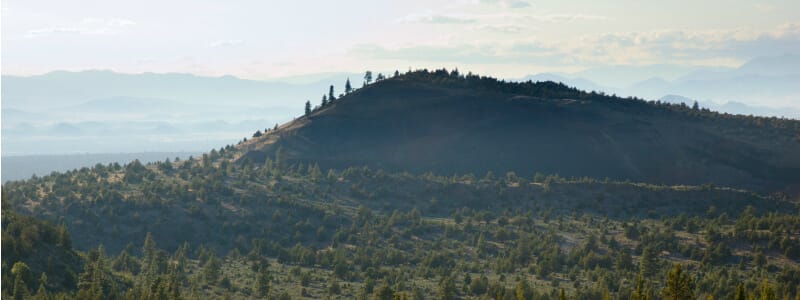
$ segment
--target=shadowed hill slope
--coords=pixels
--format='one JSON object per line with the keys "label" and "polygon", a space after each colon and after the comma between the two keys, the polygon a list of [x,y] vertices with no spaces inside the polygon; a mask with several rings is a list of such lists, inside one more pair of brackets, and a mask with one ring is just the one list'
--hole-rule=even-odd
{"label": "shadowed hill slope", "polygon": [[443,71],[417,71],[375,83],[336,100],[263,136],[239,145],[243,153],[240,161],[262,162],[279,156],[288,163],[318,163],[324,168],[339,168],[355,165],[366,165],[393,170],[446,173],[475,173],[515,171],[519,174],[556,173],[566,176],[586,176],[671,184],[695,184],[710,183],[766,191],[788,188],[800,182],[800,121],[727,115],[689,107],[588,93],[550,82],[530,83],[506,83],[490,78],[471,75],[464,76]]}

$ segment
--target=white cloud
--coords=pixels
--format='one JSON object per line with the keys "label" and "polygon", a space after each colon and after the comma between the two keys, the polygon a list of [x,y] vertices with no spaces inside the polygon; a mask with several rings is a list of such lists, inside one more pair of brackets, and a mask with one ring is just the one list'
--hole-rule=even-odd
{"label": "white cloud", "polygon": [[554,23],[563,22],[588,21],[603,21],[611,19],[604,16],[597,15],[579,14],[559,13],[561,14],[553,14],[537,15],[525,16],[524,18],[530,19],[535,21],[544,22]]}
{"label": "white cloud", "polygon": [[[752,57],[779,55],[785,53],[800,53],[800,23],[788,23],[769,31],[760,31],[741,29],[688,31],[682,30],[657,30],[641,32],[624,32],[592,35],[557,41],[544,41],[520,35],[512,41],[499,42],[495,39],[470,40],[456,39],[442,43],[422,43],[393,46],[374,44],[358,45],[351,49],[351,54],[357,57],[366,57],[383,60],[442,62],[466,64],[529,64],[541,66],[594,65],[678,64],[683,65],[718,65],[733,66]],[[474,26],[473,30],[497,30],[516,34],[530,29],[511,24]]]}
{"label": "white cloud", "polygon": [[682,63],[695,64],[710,60],[717,61],[721,59],[729,61],[744,60],[754,57],[779,55],[785,53],[800,53],[800,23],[788,23],[768,31],[758,31],[750,29],[700,30],[691,31],[683,30],[658,30],[642,32],[623,32],[581,37],[577,43],[571,46],[571,53],[583,61],[602,63],[636,64],[671,63]]}
{"label": "white cloud", "polygon": [[210,43],[209,46],[213,48],[235,46],[243,44],[244,42],[243,40],[235,39],[230,39],[226,40],[220,40]]}
{"label": "white cloud", "polygon": [[128,19],[118,18],[83,18],[82,23],[89,25],[97,25],[111,27],[124,27],[136,25],[136,22]]}
{"label": "white cloud", "polygon": [[58,26],[41,28],[28,30],[24,36],[27,38],[33,38],[44,37],[52,35],[63,34],[92,35],[113,35],[118,33],[117,29],[136,25],[136,23],[128,19],[112,18],[108,19],[102,18],[84,18],[78,25],[66,26]]}
{"label": "white cloud", "polygon": [[510,34],[540,31],[542,29],[534,28],[529,26],[525,27],[512,24],[488,24],[484,25],[476,26],[471,29],[479,31],[485,31],[499,33],[506,33]]}
{"label": "white cloud", "polygon": [[771,12],[775,10],[775,6],[770,4],[764,3],[757,3],[753,5],[753,7],[762,12]]}
{"label": "white cloud", "polygon": [[530,2],[529,1],[519,0],[480,0],[479,2],[483,4],[498,4],[504,7],[511,8],[525,8],[531,6]]}
{"label": "white cloud", "polygon": [[460,15],[436,14],[430,11],[425,11],[427,12],[411,14],[404,17],[398,19],[397,22],[402,23],[421,23],[444,24],[455,24],[472,23],[476,21],[476,19],[471,17]]}

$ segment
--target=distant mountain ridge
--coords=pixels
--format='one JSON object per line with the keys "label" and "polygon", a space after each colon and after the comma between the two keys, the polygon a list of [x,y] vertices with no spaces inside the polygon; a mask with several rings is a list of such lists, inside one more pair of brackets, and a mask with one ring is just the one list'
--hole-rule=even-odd
{"label": "distant mountain ridge", "polygon": [[[800,119],[800,62],[800,55],[788,54],[782,56],[754,58],[737,68],[711,68],[699,67],[694,69],[663,66],[621,67],[609,67],[592,69],[572,74],[553,74],[547,73],[531,75],[518,79],[518,81],[534,81],[551,80],[589,91],[601,91],[610,94],[656,99],[669,95],[680,95],[706,103],[711,107],[711,103],[722,103],[712,107],[723,112],[748,115],[756,115],[786,117]],[[612,83],[612,85],[604,84],[598,82]],[[665,78],[661,75],[670,75]]]}
{"label": "distant mountain ridge", "polygon": [[[45,154],[171,151],[202,151],[219,144],[230,143],[258,127],[262,128],[285,122],[302,111],[302,104],[308,100],[318,101],[333,83],[340,91],[349,75],[345,73],[324,74],[302,82],[288,83],[277,80],[266,82],[236,78],[232,76],[211,77],[172,73],[164,74],[147,73],[127,74],[101,70],[76,72],[58,71],[36,76],[2,76],[2,109],[3,153],[16,155]],[[353,86],[361,82],[353,77]]]}

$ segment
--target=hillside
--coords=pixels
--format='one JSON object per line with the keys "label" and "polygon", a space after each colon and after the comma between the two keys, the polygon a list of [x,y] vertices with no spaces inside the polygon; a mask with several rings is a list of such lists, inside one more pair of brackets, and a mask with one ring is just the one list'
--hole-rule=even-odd
{"label": "hillside", "polygon": [[[103,286],[109,298],[161,298],[161,293],[178,294],[173,299],[215,298],[278,299],[305,298],[370,299],[384,294],[426,299],[434,296],[449,299],[512,299],[520,289],[524,299],[554,299],[562,290],[572,299],[601,299],[605,292],[624,300],[637,293],[657,296],[665,286],[665,275],[675,262],[683,265],[697,284],[696,294],[729,299],[740,289],[754,296],[766,292],[795,296],[800,279],[800,244],[791,232],[800,223],[795,202],[734,189],[709,186],[668,186],[549,176],[520,177],[512,173],[479,177],[469,174],[452,176],[416,175],[358,167],[324,171],[316,165],[289,165],[269,159],[263,164],[230,163],[239,153],[232,145],[194,159],[151,164],[103,165],[3,185],[5,208],[47,220],[62,220],[70,229],[75,247],[87,251],[87,268],[77,286],[78,298],[97,292],[91,286]],[[98,281],[89,275],[99,272],[111,280]],[[113,256],[103,259],[104,249]]]}
{"label": "hillside", "polygon": [[17,293],[30,295],[41,292],[42,287],[51,292],[55,291],[74,290],[78,280],[77,275],[83,268],[83,260],[72,248],[72,241],[66,226],[62,225],[57,227],[48,222],[44,222],[25,215],[15,213],[5,206],[2,213],[2,294],[4,298],[9,297],[14,289],[18,289]]}
{"label": "hillside", "polygon": [[67,299],[288,299],[311,298],[352,299],[656,299],[677,292],[703,299],[796,298],[800,292],[800,252],[798,199],[788,194],[762,192],[788,189],[797,182],[798,121],[723,115],[700,109],[585,93],[552,82],[515,84],[439,71],[415,72],[383,80],[348,94],[289,123],[195,157],[150,163],[102,164],[3,184],[3,296],[28,299],[37,280],[9,264],[25,261],[34,275],[43,272],[59,281],[36,290]]}
{"label": "hillside", "polygon": [[784,190],[800,183],[800,121],[782,119],[735,116],[681,106],[583,92],[552,82],[528,83],[508,83],[473,75],[465,76],[440,70],[434,72],[416,71],[378,82],[356,91],[289,123],[266,135],[249,141],[239,147],[245,153],[240,160],[263,161],[281,149],[284,160],[294,163],[319,163],[322,168],[339,168],[355,165],[366,165],[392,170],[422,172],[483,174],[487,172],[529,174],[534,172],[669,184],[714,184],[766,191]]}

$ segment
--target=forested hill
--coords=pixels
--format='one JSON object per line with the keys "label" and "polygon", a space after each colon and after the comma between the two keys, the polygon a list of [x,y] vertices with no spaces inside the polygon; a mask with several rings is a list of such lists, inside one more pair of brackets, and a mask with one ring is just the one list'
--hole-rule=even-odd
{"label": "forested hill", "polygon": [[[504,83],[491,79],[440,71],[399,74],[336,97],[330,90],[322,107],[308,107],[306,115],[238,143],[209,151],[201,156],[150,163],[108,164],[2,184],[2,298],[27,299],[458,299],[796,299],[800,293],[800,252],[798,198],[737,188],[747,187],[760,191],[786,190],[797,183],[800,172],[798,121],[723,115],[704,110],[586,93],[554,83]],[[663,184],[686,182],[702,185]]]}
{"label": "forested hill", "polygon": [[796,188],[800,180],[800,121],[722,114],[700,108],[612,96],[582,91],[552,82],[516,83],[440,70],[430,72],[425,70],[410,72],[379,81],[329,101],[306,115],[240,145],[243,154],[239,161],[262,162],[278,153],[289,163],[319,163],[322,168],[340,168],[356,165],[366,165],[392,170],[423,172],[484,174],[488,171],[499,173],[511,171],[521,174],[543,173],[671,184],[714,184],[746,188],[766,192]]}

